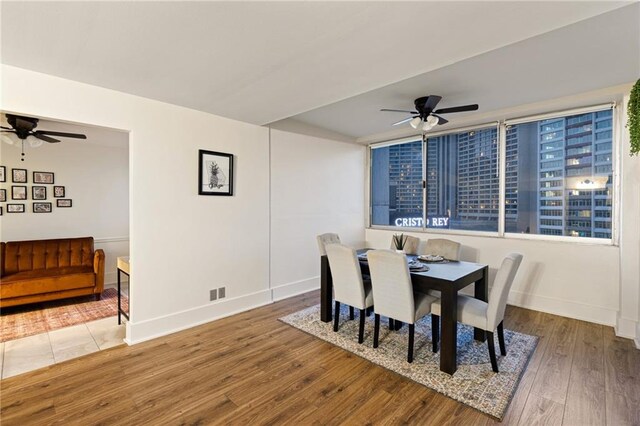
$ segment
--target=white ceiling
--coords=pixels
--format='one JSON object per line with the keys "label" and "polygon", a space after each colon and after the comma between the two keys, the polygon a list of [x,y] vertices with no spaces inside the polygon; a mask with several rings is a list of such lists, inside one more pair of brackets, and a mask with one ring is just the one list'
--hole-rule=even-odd
{"label": "white ceiling", "polygon": [[[490,98],[497,84],[505,82],[517,87],[508,102],[547,97],[549,91],[528,90],[523,79],[548,74],[550,69],[540,65],[531,69],[523,61],[539,54],[544,61],[574,61],[556,51],[550,58],[530,45],[526,53],[502,49],[496,51],[496,59],[516,72],[492,66],[486,56],[461,61],[624,6],[629,2],[205,2],[2,2],[1,7],[2,63],[151,98],[257,124],[265,124],[289,117],[355,137],[372,133],[394,121],[396,117],[374,117],[368,112],[384,107],[408,107],[415,96],[432,93],[446,96],[440,106],[478,101],[494,109],[505,102]],[[582,90],[587,84],[562,73],[569,90]],[[564,42],[587,49],[572,32]],[[590,31],[609,37],[612,30],[592,27]],[[384,86],[426,73],[427,78],[417,77],[391,87]],[[609,80],[626,78],[625,72],[619,72]],[[579,63],[594,65],[594,60]]]}

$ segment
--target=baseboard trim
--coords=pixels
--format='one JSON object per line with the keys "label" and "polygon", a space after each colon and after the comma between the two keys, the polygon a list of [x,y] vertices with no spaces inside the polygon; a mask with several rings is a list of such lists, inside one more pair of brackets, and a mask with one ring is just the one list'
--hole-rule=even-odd
{"label": "baseboard trim", "polygon": [[508,303],[515,306],[561,316],[585,321],[610,326],[615,326],[616,322],[617,311],[612,309],[580,303],[563,299],[554,298],[515,291],[512,290],[509,295]]}
{"label": "baseboard trim", "polygon": [[265,290],[235,298],[208,304],[163,316],[139,322],[128,322],[127,327],[127,336],[124,340],[129,346],[171,334],[216,320],[243,312],[272,303],[270,290]]}
{"label": "baseboard trim", "polygon": [[614,328],[616,336],[633,339],[638,348],[638,338],[637,331],[640,327],[640,323],[631,319],[621,317],[617,317],[616,322]]}
{"label": "baseboard trim", "polygon": [[273,301],[278,301],[312,291],[320,288],[320,276],[314,277],[289,283],[281,285],[271,288],[271,293]]}

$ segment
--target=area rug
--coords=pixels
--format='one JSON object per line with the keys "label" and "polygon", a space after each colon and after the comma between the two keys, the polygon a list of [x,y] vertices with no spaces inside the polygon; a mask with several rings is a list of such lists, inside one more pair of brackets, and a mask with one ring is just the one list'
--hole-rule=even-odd
{"label": "area rug", "polygon": [[[458,346],[457,353],[458,369],[453,376],[439,371],[439,354],[432,353],[431,328],[430,315],[416,323],[415,334],[414,361],[410,364],[406,361],[408,338],[408,326],[392,333],[383,319],[381,323],[378,349],[373,349],[374,315],[366,318],[365,339],[363,345],[357,344],[358,326],[358,317],[354,320],[348,320],[348,308],[342,305],[339,332],[334,332],[332,323],[320,322],[320,306],[316,305],[281,318],[281,321],[353,353],[462,403],[501,420],[517,387],[521,377],[537,344],[537,337],[504,329],[507,352],[506,357],[498,356],[499,373],[494,373],[491,368],[487,345],[473,340],[473,328],[462,324],[458,324]],[[499,356],[498,342],[496,338],[496,349]]]}
{"label": "area rug", "polygon": [[[117,315],[117,289],[109,288],[103,291],[101,299],[97,302],[93,296],[85,296],[4,308],[0,311],[0,342],[17,339],[95,320]],[[128,312],[128,299],[123,294],[121,301],[123,308]]]}

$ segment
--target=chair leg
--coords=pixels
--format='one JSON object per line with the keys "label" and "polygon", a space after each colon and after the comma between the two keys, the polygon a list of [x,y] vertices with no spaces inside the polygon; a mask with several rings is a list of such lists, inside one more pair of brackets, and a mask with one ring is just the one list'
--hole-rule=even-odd
{"label": "chair leg", "polygon": [[355,316],[354,308],[353,306],[349,306],[349,318],[350,320],[354,320]]}
{"label": "chair leg", "polygon": [[340,302],[336,300],[335,302],[334,317],[334,332],[336,332],[338,331],[338,327],[340,311]]}
{"label": "chair leg", "polygon": [[494,341],[494,337],[493,332],[488,332],[487,330],[487,339],[489,352],[492,368],[493,371],[497,373],[498,371],[497,361],[496,359]]}
{"label": "chair leg", "polygon": [[379,338],[380,322],[380,315],[375,313],[374,318],[375,318],[374,323],[374,338],[373,347],[376,348],[378,347]]}
{"label": "chair leg", "polygon": [[369,317],[373,311],[373,306],[366,308],[366,316]]}
{"label": "chair leg", "polygon": [[364,337],[365,315],[365,309],[360,309],[359,312],[359,330],[358,343],[361,344],[363,343]]}
{"label": "chair leg", "polygon": [[440,330],[440,325],[439,316],[432,313],[431,317],[432,321],[432,332],[433,348],[433,352],[436,353],[438,352],[438,346]]}
{"label": "chair leg", "polygon": [[499,343],[501,354],[502,356],[506,356],[506,348],[504,338],[504,331],[503,324],[502,320],[498,326],[497,325],[497,330]]}
{"label": "chair leg", "polygon": [[391,318],[389,318],[389,328],[392,332],[394,329],[394,320]]}
{"label": "chair leg", "polygon": [[401,329],[403,325],[403,323],[402,321],[394,320],[395,328],[396,331]]}
{"label": "chair leg", "polygon": [[408,352],[408,357],[407,359],[409,363],[413,363],[413,358],[414,338],[414,332],[415,328],[414,324],[409,324],[409,331]]}

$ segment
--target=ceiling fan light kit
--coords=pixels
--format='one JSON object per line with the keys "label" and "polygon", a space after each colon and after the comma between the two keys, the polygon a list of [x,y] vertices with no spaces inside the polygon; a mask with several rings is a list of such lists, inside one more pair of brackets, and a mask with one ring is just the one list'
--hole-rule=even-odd
{"label": "ceiling fan light kit", "polygon": [[400,112],[412,114],[411,116],[392,124],[397,125],[409,122],[410,126],[415,129],[420,129],[424,132],[429,131],[437,125],[441,125],[445,124],[449,121],[438,114],[444,114],[460,112],[473,111],[478,110],[479,106],[476,104],[472,104],[435,110],[435,107],[443,97],[434,95],[430,95],[414,99],[415,110],[380,109],[381,111],[388,112]]}

